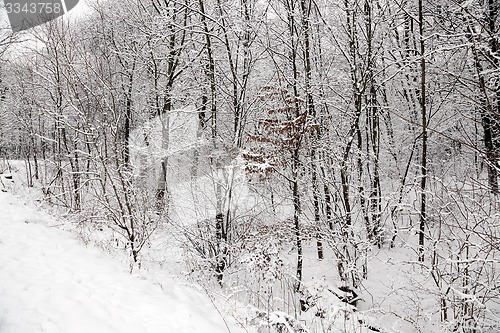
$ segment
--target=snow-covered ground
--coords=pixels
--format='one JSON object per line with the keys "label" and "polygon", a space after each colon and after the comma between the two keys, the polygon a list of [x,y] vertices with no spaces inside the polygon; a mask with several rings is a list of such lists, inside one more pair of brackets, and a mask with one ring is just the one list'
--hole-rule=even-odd
{"label": "snow-covered ground", "polygon": [[97,248],[86,247],[71,234],[56,227],[57,222],[43,213],[22,204],[19,199],[8,193],[0,192],[0,333],[13,333],[59,332],[63,333],[80,332],[106,333],[185,332],[240,332],[244,331],[227,322],[206,296],[188,287],[178,285],[174,280],[162,280],[161,284],[152,282],[138,274],[129,274],[125,266]]}

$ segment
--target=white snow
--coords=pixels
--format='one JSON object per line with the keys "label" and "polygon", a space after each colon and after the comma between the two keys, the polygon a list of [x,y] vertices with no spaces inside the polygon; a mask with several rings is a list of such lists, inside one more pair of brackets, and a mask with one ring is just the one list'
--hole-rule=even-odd
{"label": "white snow", "polygon": [[[71,234],[52,226],[58,224],[41,213],[23,205],[12,194],[0,192],[0,333],[31,333],[42,332],[81,333],[133,332],[137,333],[156,332],[176,333],[189,332],[229,332],[224,319],[206,296],[187,287],[177,285],[173,280],[156,284],[136,274],[129,274],[124,264],[112,259],[108,254],[96,248],[86,247]],[[231,333],[242,331],[228,323]]]}

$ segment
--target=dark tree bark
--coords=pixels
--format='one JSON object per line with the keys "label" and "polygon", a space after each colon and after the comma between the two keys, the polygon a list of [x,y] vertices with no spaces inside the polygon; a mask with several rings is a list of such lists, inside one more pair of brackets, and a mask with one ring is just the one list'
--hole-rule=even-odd
{"label": "dark tree bark", "polygon": [[424,261],[425,229],[427,221],[427,214],[426,210],[427,206],[426,186],[427,178],[427,119],[426,70],[425,48],[424,31],[423,4],[422,5],[423,0],[419,0],[418,5],[419,29],[420,58],[421,82],[420,91],[421,123],[422,128],[421,139],[422,146],[421,149],[421,164],[420,171],[421,169],[420,190],[421,194],[420,203],[419,243],[418,260],[422,262]]}

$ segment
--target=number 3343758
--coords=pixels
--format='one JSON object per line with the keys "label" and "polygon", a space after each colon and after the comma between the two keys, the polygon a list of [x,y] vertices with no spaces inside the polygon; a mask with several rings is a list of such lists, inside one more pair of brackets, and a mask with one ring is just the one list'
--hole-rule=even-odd
{"label": "number 3343758", "polygon": [[27,13],[36,14],[34,13],[45,14],[60,13],[63,11],[62,7],[60,3],[48,3],[39,2],[35,3],[5,3],[5,8],[8,14],[13,13],[17,14],[20,13],[24,13],[29,14]]}

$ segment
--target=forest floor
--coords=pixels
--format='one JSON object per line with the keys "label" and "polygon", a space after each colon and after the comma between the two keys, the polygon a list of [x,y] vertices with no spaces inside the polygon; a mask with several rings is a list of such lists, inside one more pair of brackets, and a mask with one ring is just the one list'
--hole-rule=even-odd
{"label": "forest floor", "polygon": [[0,333],[27,332],[31,333],[42,332],[62,333],[83,332],[142,332],[238,332],[242,331],[224,320],[213,305],[208,297],[189,287],[180,285],[177,281],[165,278],[160,282],[153,282],[140,273],[129,274],[125,266],[100,249],[85,245],[72,234],[57,227],[59,222],[33,207],[28,206],[9,193],[0,193]]}
{"label": "forest floor", "polygon": [[[60,212],[52,210],[40,200],[40,189],[27,187],[22,178],[22,166],[18,165],[13,175],[16,182],[5,182],[8,193],[0,192],[0,333],[36,333],[41,332],[60,333],[93,332],[97,333],[158,332],[208,332],[270,332],[269,328],[256,324],[254,309],[267,310],[261,301],[250,302],[244,294],[239,299],[238,292],[243,286],[230,284],[223,290],[205,275],[197,276],[192,274],[195,270],[186,262],[184,240],[181,235],[183,229],[172,225],[165,226],[150,239],[150,244],[143,252],[143,267],[129,272],[129,257],[121,246],[110,244],[105,232],[97,232],[87,235]],[[317,260],[314,239],[304,242],[304,286],[317,302],[306,312],[300,313],[297,317],[300,323],[305,323],[309,332],[400,333],[435,333],[447,331],[439,322],[439,313],[435,312],[436,295],[440,290],[434,286],[427,271],[415,262],[415,235],[412,231],[399,234],[396,248],[373,249],[367,255],[368,277],[358,289],[361,299],[354,313],[329,292],[340,286],[335,256],[325,243],[325,259]],[[182,221],[196,221],[187,189],[179,187],[175,191],[177,225]],[[269,284],[270,296],[283,300],[283,307],[272,313],[276,322],[282,320],[280,310],[292,315],[297,304],[285,301],[289,292],[286,281],[279,281],[278,286]],[[292,247],[278,252],[286,268],[293,273],[296,252]],[[256,288],[264,288],[263,283],[240,274],[231,281],[254,281]],[[271,234],[263,236],[263,247],[273,247],[272,237],[278,237],[274,228]],[[250,206],[254,205],[248,193],[242,190],[241,199]],[[205,209],[211,205],[201,199],[196,202]],[[322,318],[315,314],[325,310],[329,315]],[[236,322],[242,322],[246,329],[240,329]]]}

